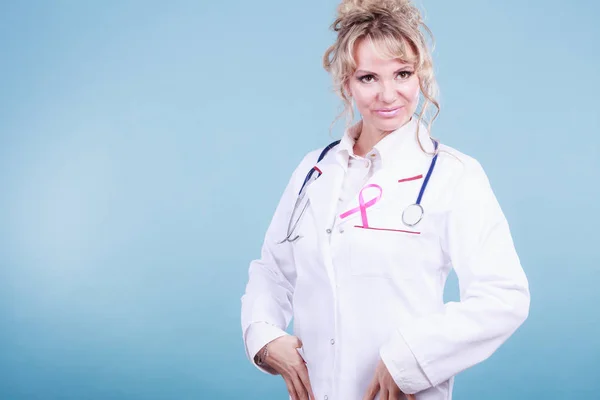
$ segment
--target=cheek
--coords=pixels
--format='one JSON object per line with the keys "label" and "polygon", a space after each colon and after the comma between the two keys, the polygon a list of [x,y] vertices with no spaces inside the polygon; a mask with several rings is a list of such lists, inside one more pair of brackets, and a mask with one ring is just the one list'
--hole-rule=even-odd
{"label": "cheek", "polygon": [[352,94],[357,108],[360,113],[367,110],[371,108],[371,106],[376,100],[377,92],[373,85],[351,85]]}
{"label": "cheek", "polygon": [[409,104],[416,106],[418,104],[420,92],[419,80],[416,79],[405,86],[402,91],[404,97]]}

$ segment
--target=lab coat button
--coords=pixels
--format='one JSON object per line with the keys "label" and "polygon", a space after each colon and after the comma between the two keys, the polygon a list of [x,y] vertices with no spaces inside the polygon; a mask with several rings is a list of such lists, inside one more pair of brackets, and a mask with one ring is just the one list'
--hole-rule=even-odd
{"label": "lab coat button", "polygon": [[332,346],[333,345],[335,344],[335,340],[333,339],[332,338],[330,342]]}
{"label": "lab coat button", "polygon": [[328,400],[328,396],[326,394],[324,397],[324,400]]}
{"label": "lab coat button", "polygon": [[327,234],[331,234],[332,230],[330,229],[328,229],[326,230]]}

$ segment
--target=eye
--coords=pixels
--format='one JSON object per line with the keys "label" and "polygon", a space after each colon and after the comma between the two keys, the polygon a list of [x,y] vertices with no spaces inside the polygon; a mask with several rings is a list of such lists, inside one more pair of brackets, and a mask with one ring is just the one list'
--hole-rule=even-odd
{"label": "eye", "polygon": [[414,73],[413,71],[408,71],[404,70],[406,71],[401,71],[398,73],[398,77],[399,77],[403,80],[405,80],[411,77]]}
{"label": "eye", "polygon": [[365,75],[363,76],[358,78],[359,81],[363,83],[372,83],[374,80],[374,76],[372,75]]}

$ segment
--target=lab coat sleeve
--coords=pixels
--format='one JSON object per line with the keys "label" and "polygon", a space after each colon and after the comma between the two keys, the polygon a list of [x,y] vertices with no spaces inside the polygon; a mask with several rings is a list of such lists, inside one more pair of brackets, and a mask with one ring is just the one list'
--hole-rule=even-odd
{"label": "lab coat sleeve", "polygon": [[486,359],[510,337],[528,316],[530,301],[528,283],[515,250],[508,224],[492,190],[485,173],[477,161],[470,159],[465,162],[465,169],[452,199],[441,243],[459,279],[460,301],[446,303],[441,312],[407,321],[392,333],[390,340],[380,349],[380,355],[393,378],[404,393],[413,394],[442,383],[462,371]]}
{"label": "lab coat sleeve", "polygon": [[265,345],[273,340],[285,335],[293,314],[292,301],[296,278],[296,274],[291,243],[287,241],[280,243],[287,235],[288,222],[301,185],[300,176],[304,176],[314,164],[313,154],[309,153],[294,172],[280,200],[266,233],[261,252],[260,258],[252,261],[249,267],[249,277],[245,292],[241,300],[242,304],[241,319],[243,336],[247,358],[260,370],[266,373],[270,372],[257,366],[254,362],[254,356]]}
{"label": "lab coat sleeve", "polygon": [[257,368],[263,372],[271,374],[274,372],[263,368],[255,364],[253,358],[263,347],[263,346],[280,337],[288,335],[286,331],[278,327],[265,322],[253,322],[248,328],[245,341],[248,357],[251,357],[254,364]]}

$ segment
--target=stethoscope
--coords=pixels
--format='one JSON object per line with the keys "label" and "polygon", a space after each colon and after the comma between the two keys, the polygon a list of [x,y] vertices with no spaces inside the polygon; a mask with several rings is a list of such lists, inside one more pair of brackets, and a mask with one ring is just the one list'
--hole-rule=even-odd
{"label": "stethoscope", "polygon": [[[320,177],[322,173],[318,167],[314,166],[308,173],[300,190],[288,223],[286,238],[278,243],[293,242],[299,239],[301,235],[292,236],[297,226],[309,205],[308,199],[301,208],[300,206],[306,194],[306,190],[310,184]],[[408,206],[402,213],[402,222],[409,227],[415,227],[422,219],[424,214],[424,210],[421,202],[426,188],[435,167],[438,156],[438,142],[431,138],[436,152],[430,164],[428,171],[420,189],[416,202]],[[340,141],[338,140],[328,145],[321,153],[317,161],[320,162],[331,148],[335,147]]]}
{"label": "stethoscope", "polygon": [[[306,190],[310,184],[320,177],[322,173],[318,167],[314,166],[308,173],[300,190],[288,223],[287,234],[286,238],[278,243],[293,242],[299,239],[301,235],[292,236],[297,226],[309,204],[309,199],[305,202],[304,206],[300,209],[300,205],[306,194]],[[324,158],[328,151],[340,143],[340,139],[331,143],[326,147],[323,150],[319,156],[317,163],[321,161]],[[297,211],[300,210],[298,217],[294,220],[295,215],[299,212]]]}
{"label": "stethoscope", "polygon": [[438,142],[432,139],[431,139],[434,145],[435,155],[432,160],[429,169],[425,178],[422,184],[419,194],[415,203],[409,206],[403,211],[402,216],[402,220],[404,224],[410,227],[416,226],[422,219],[424,214],[424,210],[421,204],[422,198],[430,178],[435,167],[438,156]]}

